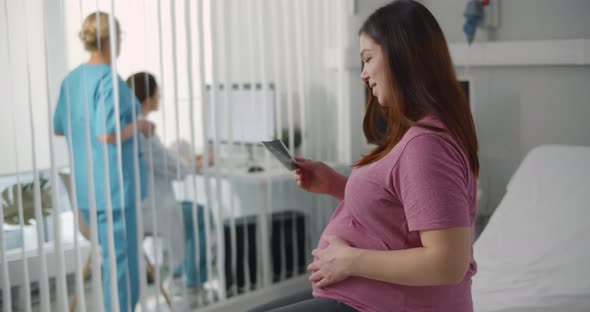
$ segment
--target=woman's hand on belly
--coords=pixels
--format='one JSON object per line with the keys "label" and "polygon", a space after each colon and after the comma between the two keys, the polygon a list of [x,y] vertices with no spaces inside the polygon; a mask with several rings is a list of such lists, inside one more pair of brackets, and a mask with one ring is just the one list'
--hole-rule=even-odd
{"label": "woman's hand on belly", "polygon": [[311,254],[316,258],[312,263],[308,265],[308,270],[312,273],[309,279],[315,286],[322,288],[339,282],[351,276],[353,269],[357,249],[353,248],[345,241],[337,236],[326,236],[321,239],[328,243],[327,248],[321,249],[314,249]]}

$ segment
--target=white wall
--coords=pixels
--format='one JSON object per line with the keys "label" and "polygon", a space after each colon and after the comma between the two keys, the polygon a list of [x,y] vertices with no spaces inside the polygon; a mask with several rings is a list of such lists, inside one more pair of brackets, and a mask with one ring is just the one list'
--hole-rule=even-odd
{"label": "white wall", "polygon": [[[28,85],[25,66],[27,60],[26,47],[28,43],[31,80],[31,98],[33,109],[33,121],[36,146],[37,166],[40,170],[50,168],[49,147],[49,136],[53,132],[49,130],[48,107],[48,99],[53,109],[57,98],[61,76],[65,69],[65,60],[62,40],[50,40],[48,53],[50,74],[49,79],[50,98],[47,99],[44,52],[44,26],[43,15],[47,18],[47,33],[62,32],[59,21],[59,2],[47,7],[47,14],[42,13],[42,1],[26,0],[28,1],[7,1],[9,38],[7,38],[6,20],[4,18],[4,1],[0,9],[0,62],[0,94],[2,94],[2,103],[0,107],[0,147],[2,151],[0,155],[0,175],[15,173],[17,165],[15,155],[15,148],[18,153],[18,164],[20,171],[32,171],[33,166],[31,129]],[[56,158],[58,166],[67,164],[67,153],[64,142],[58,142],[56,148]],[[14,139],[15,132],[14,124],[16,128],[16,143]]]}
{"label": "white wall", "polygon": [[[590,113],[590,89],[588,85],[590,78],[590,68],[586,66],[534,66],[521,67],[470,67],[469,74],[474,80],[474,99],[476,110],[475,118],[480,146],[480,158],[482,165],[482,178],[488,178],[488,210],[494,209],[504,195],[507,182],[528,151],[541,144],[567,144],[590,145],[590,124],[586,121]],[[494,40],[500,41],[590,38],[590,23],[587,18],[590,11],[590,2],[583,0],[519,0],[515,1],[500,1],[500,25],[494,32],[485,32],[478,28],[477,41]],[[444,31],[448,41],[452,43],[465,43],[462,29],[465,0],[454,0],[438,1],[422,1],[433,13]],[[376,8],[390,2],[382,0],[359,1],[359,16],[365,18]],[[464,73],[466,68],[457,68],[458,75]]]}

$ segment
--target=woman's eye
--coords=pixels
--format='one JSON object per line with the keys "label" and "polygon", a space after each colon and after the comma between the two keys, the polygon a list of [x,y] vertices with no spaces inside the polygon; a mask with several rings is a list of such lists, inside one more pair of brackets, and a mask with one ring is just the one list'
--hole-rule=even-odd
{"label": "woman's eye", "polygon": [[364,60],[363,59],[363,63],[365,63],[365,64],[369,62],[371,59],[372,58],[368,58]]}

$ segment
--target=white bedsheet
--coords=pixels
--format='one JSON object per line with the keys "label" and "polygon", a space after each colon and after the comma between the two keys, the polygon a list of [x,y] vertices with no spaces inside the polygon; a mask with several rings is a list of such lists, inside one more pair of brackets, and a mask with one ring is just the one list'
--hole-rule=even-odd
{"label": "white bedsheet", "polygon": [[590,211],[590,147],[549,145],[535,148],[527,155],[509,183],[506,194],[474,247],[474,255],[478,265],[478,272],[473,279],[474,311],[590,311]]}

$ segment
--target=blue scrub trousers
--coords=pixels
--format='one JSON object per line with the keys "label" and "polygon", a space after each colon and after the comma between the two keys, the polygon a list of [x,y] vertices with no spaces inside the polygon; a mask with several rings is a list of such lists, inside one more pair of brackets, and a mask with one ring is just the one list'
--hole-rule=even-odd
{"label": "blue scrub trousers", "polygon": [[[113,227],[115,247],[116,263],[116,272],[120,311],[133,311],[139,297],[138,253],[136,219],[135,207],[124,210],[125,215],[124,218],[120,209],[113,208]],[[107,231],[107,211],[97,211],[98,235],[99,241],[102,251],[102,276],[105,312],[112,311],[110,293],[110,282],[109,269]],[[82,210],[86,221],[89,222],[89,210]]]}
{"label": "blue scrub trousers", "polygon": [[206,238],[204,216],[204,207],[200,205],[197,205],[197,213],[198,225],[197,229],[199,238],[199,262],[197,268],[196,255],[197,257],[196,241],[194,229],[193,214],[193,203],[188,201],[184,201],[181,203],[182,207],[185,237],[185,256],[183,268],[177,268],[176,273],[184,271],[185,279],[185,285],[188,287],[197,287],[203,284],[207,279]]}

